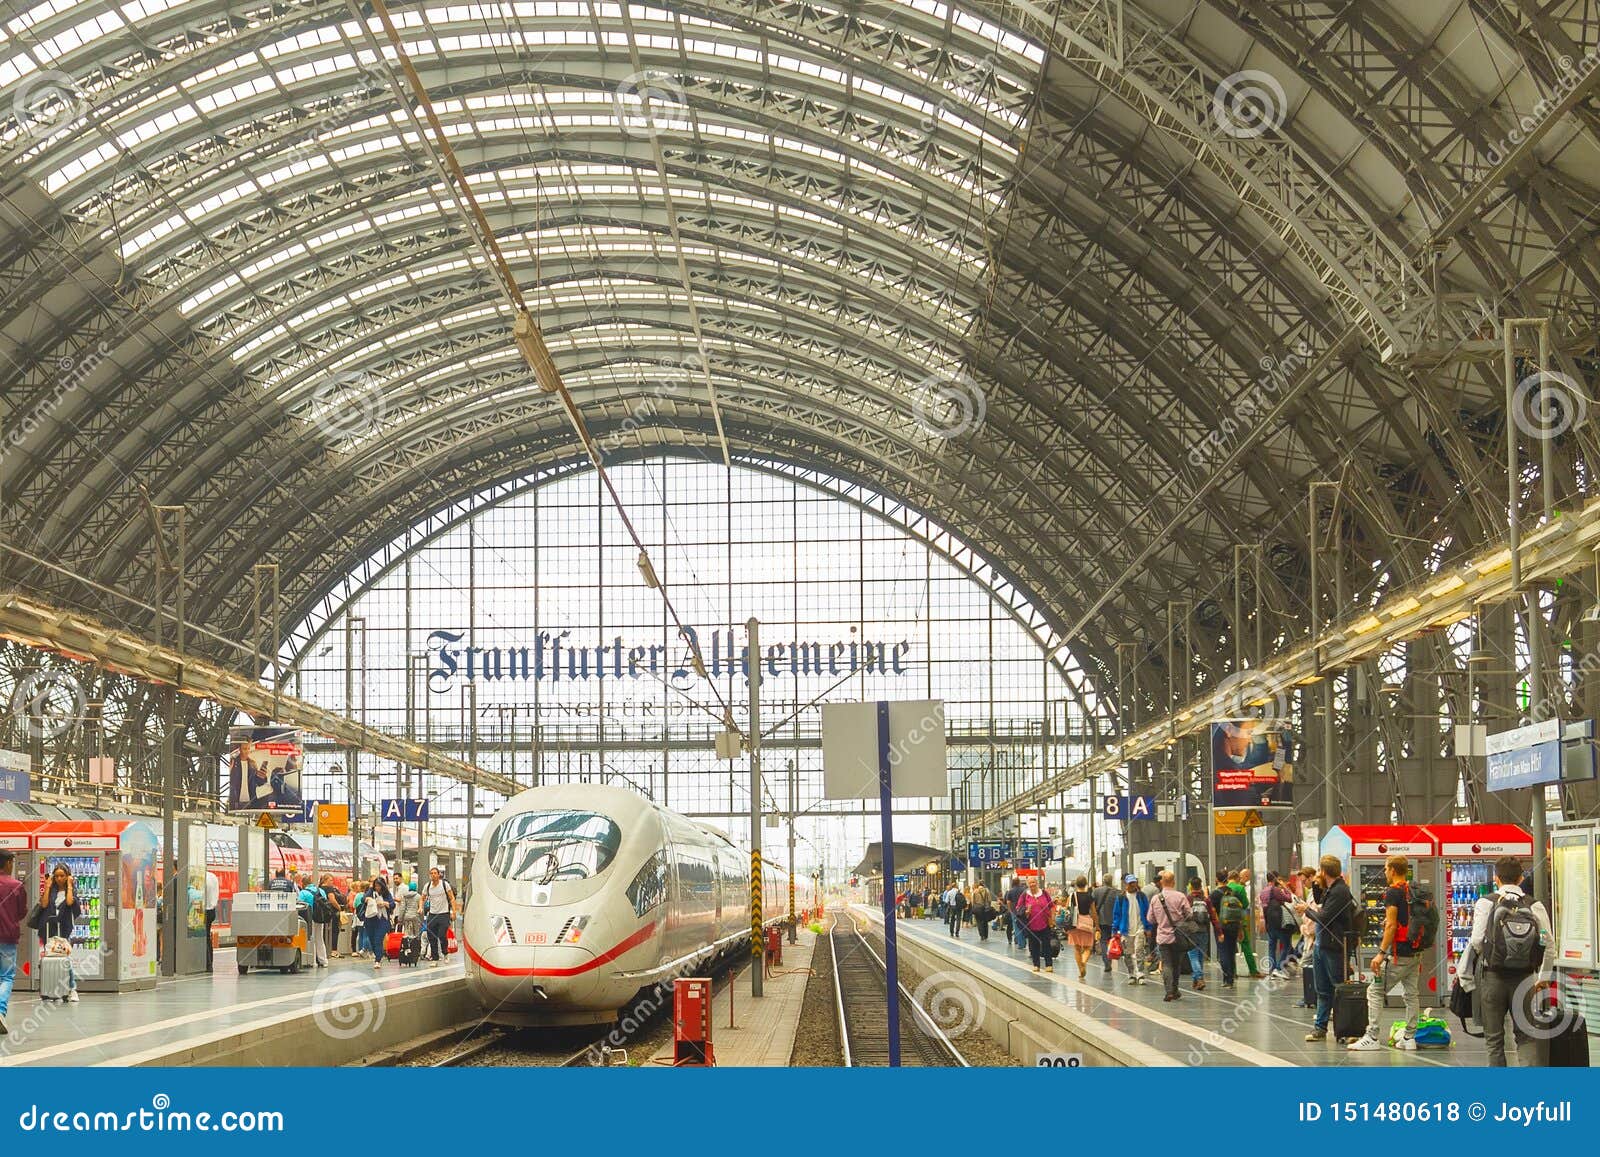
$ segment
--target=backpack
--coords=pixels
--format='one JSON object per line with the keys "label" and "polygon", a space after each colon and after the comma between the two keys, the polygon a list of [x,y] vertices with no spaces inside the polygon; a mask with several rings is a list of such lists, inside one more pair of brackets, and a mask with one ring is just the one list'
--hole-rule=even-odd
{"label": "backpack", "polygon": [[315,890],[311,913],[312,922],[320,924],[332,922],[336,911],[321,888]]}
{"label": "backpack", "polygon": [[1209,927],[1209,910],[1205,897],[1190,895],[1191,910],[1189,914],[1181,923],[1180,928],[1197,944],[1204,943]]}
{"label": "backpack", "polygon": [[1503,895],[1496,898],[1489,917],[1482,959],[1484,968],[1507,972],[1534,972],[1542,965],[1544,952],[1538,921],[1534,914],[1533,903],[1526,895],[1514,896]]}
{"label": "backpack", "polygon": [[1219,923],[1226,928],[1237,928],[1243,925],[1246,913],[1246,904],[1232,888],[1224,888],[1222,898],[1219,916]]}
{"label": "backpack", "polygon": [[1440,915],[1430,893],[1424,889],[1413,890],[1407,884],[1408,922],[1406,929],[1406,939],[1415,954],[1433,947],[1437,940],[1440,923]]}

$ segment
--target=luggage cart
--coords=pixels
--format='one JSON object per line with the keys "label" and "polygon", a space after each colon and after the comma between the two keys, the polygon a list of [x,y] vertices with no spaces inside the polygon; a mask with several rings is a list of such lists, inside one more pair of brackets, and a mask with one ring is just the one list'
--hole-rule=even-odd
{"label": "luggage cart", "polygon": [[298,898],[288,893],[265,892],[235,894],[232,915],[239,974],[246,975],[251,968],[274,969],[290,974],[299,974],[308,947],[305,922],[300,919]]}

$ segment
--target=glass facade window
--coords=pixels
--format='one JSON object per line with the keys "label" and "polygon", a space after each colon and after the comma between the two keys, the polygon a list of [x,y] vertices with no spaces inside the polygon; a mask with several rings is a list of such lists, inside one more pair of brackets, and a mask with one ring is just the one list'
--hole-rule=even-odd
{"label": "glass facade window", "polygon": [[[936,699],[944,702],[950,769],[947,794],[904,803],[910,840],[1004,799],[1088,754],[1098,733],[1089,716],[1105,712],[1085,674],[1003,575],[919,512],[849,482],[778,463],[723,465],[660,455],[614,464],[608,472],[683,622],[696,636],[710,679],[693,673],[689,647],[638,572],[638,552],[593,470],[577,470],[494,489],[451,521],[430,520],[359,565],[314,618],[300,624],[282,659],[294,668],[293,692],[318,704],[476,762],[526,787],[585,782],[625,786],[676,812],[711,821],[735,840],[748,841],[748,764],[715,756],[724,704],[742,726],[748,700],[747,619],[759,619],[765,759],[762,811],[806,813],[816,844],[857,847],[877,804],[822,798],[820,706],[829,700]],[[433,813],[460,832],[467,794],[459,784],[358,756],[364,816],[376,799],[427,796]],[[303,786],[308,798],[345,799],[344,753],[312,744]],[[479,815],[499,804],[496,793],[478,791]],[[378,845],[392,848],[397,829],[379,824]]]}

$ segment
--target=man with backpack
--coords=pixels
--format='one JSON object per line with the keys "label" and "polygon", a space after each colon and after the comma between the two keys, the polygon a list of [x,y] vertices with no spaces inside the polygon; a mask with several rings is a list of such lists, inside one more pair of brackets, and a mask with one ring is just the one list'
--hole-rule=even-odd
{"label": "man with backpack", "polygon": [[[1387,887],[1382,900],[1384,918],[1381,941],[1377,953],[1371,960],[1371,975],[1367,996],[1367,1027],[1362,1036],[1347,1047],[1351,1051],[1374,1051],[1381,1048],[1380,1035],[1386,994],[1394,985],[1400,986],[1407,1018],[1401,1038],[1393,1044],[1401,1050],[1414,1051],[1418,1048],[1415,1038],[1420,1012],[1419,974],[1420,952],[1432,947],[1425,905],[1417,901],[1411,890],[1409,859],[1403,855],[1391,855],[1386,862]],[[1438,931],[1436,918],[1432,925],[1433,935]]]}
{"label": "man with backpack", "polygon": [[302,906],[301,915],[305,925],[312,967],[329,968],[329,959],[325,925],[336,916],[323,888],[314,884],[309,873],[299,878],[300,885],[299,900]]}
{"label": "man with backpack", "polygon": [[1112,925],[1114,908],[1119,898],[1112,873],[1106,873],[1099,886],[1092,890],[1091,897],[1100,925],[1100,954],[1105,971],[1110,974],[1113,970],[1113,964],[1109,955],[1109,944],[1113,931]]}
{"label": "man with backpack", "polygon": [[947,895],[946,905],[947,923],[949,932],[952,937],[959,938],[959,932],[966,907],[966,897],[958,885],[953,885]]}
{"label": "man with backpack", "polygon": [[1357,932],[1360,915],[1351,890],[1342,875],[1342,863],[1337,856],[1325,855],[1320,860],[1320,879],[1323,889],[1323,900],[1315,908],[1302,901],[1295,909],[1305,914],[1316,926],[1316,949],[1313,960],[1317,1005],[1312,1031],[1305,1036],[1307,1041],[1325,1041],[1333,1012],[1335,988],[1346,979],[1351,950],[1358,940]]}
{"label": "man with backpack", "polygon": [[1528,1029],[1535,1023],[1534,995],[1543,986],[1527,983],[1536,974],[1545,977],[1546,946],[1551,942],[1551,923],[1543,904],[1526,895],[1520,885],[1524,873],[1520,859],[1508,855],[1495,862],[1497,890],[1493,897],[1480,897],[1475,904],[1468,947],[1461,964],[1461,975],[1476,987],[1480,1002],[1479,1020],[1483,1023],[1490,1067],[1506,1067],[1505,1020],[1509,1012],[1521,1062],[1527,1065],[1530,1040]]}
{"label": "man with backpack", "polygon": [[1209,902],[1217,918],[1216,932],[1218,958],[1222,976],[1221,984],[1224,989],[1235,988],[1237,955],[1241,930],[1249,911],[1248,903],[1232,883],[1231,873],[1225,870],[1217,872],[1217,886],[1210,895]]}

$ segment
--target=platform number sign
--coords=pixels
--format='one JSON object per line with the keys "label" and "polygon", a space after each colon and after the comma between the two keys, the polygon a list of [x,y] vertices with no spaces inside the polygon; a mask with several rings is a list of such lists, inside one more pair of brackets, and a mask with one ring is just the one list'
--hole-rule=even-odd
{"label": "platform number sign", "polygon": [[1131,796],[1107,795],[1103,802],[1103,816],[1107,821],[1122,822],[1133,820],[1152,820],[1157,817],[1155,797],[1147,795]]}
{"label": "platform number sign", "polygon": [[1036,1057],[1035,1066],[1043,1068],[1076,1068],[1083,1067],[1083,1053],[1039,1053]]}

